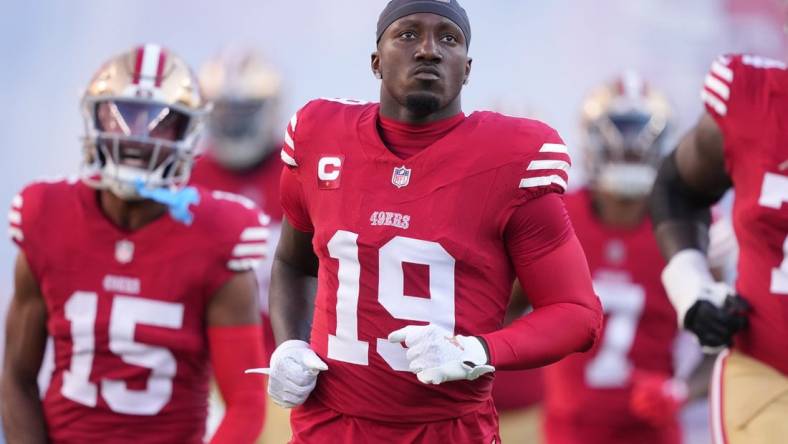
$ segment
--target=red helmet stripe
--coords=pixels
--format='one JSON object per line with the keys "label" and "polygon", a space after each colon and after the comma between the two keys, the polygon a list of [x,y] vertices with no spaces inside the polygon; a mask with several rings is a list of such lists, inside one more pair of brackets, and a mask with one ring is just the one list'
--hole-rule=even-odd
{"label": "red helmet stripe", "polygon": [[144,45],[137,48],[136,54],[136,58],[134,71],[132,79],[132,83],[137,84],[140,82],[142,65],[143,63],[145,49]]}
{"label": "red helmet stripe", "polygon": [[166,64],[167,54],[166,56],[166,52],[163,48],[159,54],[158,66],[157,67],[155,85],[157,88],[161,86],[163,80],[164,68]]}

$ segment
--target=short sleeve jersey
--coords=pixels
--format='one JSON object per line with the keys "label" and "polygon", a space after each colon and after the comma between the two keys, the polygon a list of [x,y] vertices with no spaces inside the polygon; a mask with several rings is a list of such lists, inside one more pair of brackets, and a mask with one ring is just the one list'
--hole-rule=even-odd
{"label": "short sleeve jersey", "polygon": [[[190,181],[194,184],[213,190],[217,190],[237,194],[247,198],[255,203],[264,213],[268,218],[268,235],[267,242],[273,246],[277,244],[280,232],[283,213],[281,208],[279,188],[282,165],[278,158],[277,150],[256,167],[246,171],[232,171],[225,168],[211,155],[203,156],[196,161],[192,172]],[[260,308],[264,313],[268,313],[268,294],[273,254],[266,256],[261,265],[257,270],[260,300]]]}
{"label": "short sleeve jersey", "polygon": [[701,93],[707,112],[716,121],[724,136],[724,153],[727,172],[731,179],[736,193],[733,208],[733,225],[740,247],[736,290],[753,305],[748,329],[736,336],[736,347],[788,375],[788,71],[785,63],[749,55],[722,56],[713,62]]}
{"label": "short sleeve jersey", "polygon": [[594,281],[595,292],[599,295],[605,311],[603,332],[597,344],[587,353],[572,355],[544,369],[546,388],[546,414],[555,420],[571,423],[583,423],[635,429],[644,428],[647,434],[653,432],[630,409],[633,372],[638,370],[659,373],[668,376],[673,374],[673,348],[677,333],[676,314],[661,284],[660,275],[664,263],[653,235],[650,221],[646,219],[637,226],[630,229],[613,228],[603,224],[594,213],[590,192],[579,190],[566,197],[567,208],[577,235],[584,249]]}
{"label": "short sleeve jersey", "polygon": [[44,414],[52,442],[175,443],[202,443],[207,410],[209,354],[205,331],[206,310],[211,297],[233,274],[253,269],[265,255],[264,227],[261,214],[251,202],[237,195],[200,190],[200,204],[190,207],[195,219],[188,227],[165,215],[134,232],[123,231],[109,221],[101,211],[95,191],[79,181],[33,182],[12,200],[10,236],[25,255],[44,298],[48,312],[47,331],[54,341],[55,365],[51,383],[43,400]]}
{"label": "short sleeve jersey", "polygon": [[396,157],[383,144],[376,128],[380,105],[351,100],[312,100],[295,114],[288,126],[281,158],[290,167],[283,172],[282,201],[287,219],[297,230],[313,232],[313,246],[320,263],[315,311],[311,335],[312,348],[328,363],[329,371],[322,372],[313,396],[332,409],[350,415],[385,421],[418,422],[456,417],[475,410],[490,399],[492,374],[475,381],[460,381],[435,386],[422,384],[408,370],[404,346],[387,342],[388,333],[407,325],[434,324],[456,334],[482,334],[500,329],[515,277],[504,239],[505,225],[514,211],[530,199],[565,191],[570,158],[557,132],[539,121],[512,118],[489,112],[475,112],[437,142],[405,160]]}

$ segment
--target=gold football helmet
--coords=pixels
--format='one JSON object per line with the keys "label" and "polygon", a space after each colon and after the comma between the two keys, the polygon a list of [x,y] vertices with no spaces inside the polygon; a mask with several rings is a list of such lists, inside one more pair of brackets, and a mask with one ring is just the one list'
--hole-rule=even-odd
{"label": "gold football helmet", "polygon": [[239,47],[232,47],[224,50],[204,64],[200,72],[200,82],[206,98],[212,103],[212,110],[208,117],[209,150],[216,160],[226,167],[232,169],[243,169],[253,166],[269,153],[280,148],[277,144],[277,121],[281,87],[281,77],[255,50]]}
{"label": "gold football helmet", "polygon": [[586,170],[591,187],[616,194],[634,198],[642,197],[649,193],[654,181],[659,162],[665,151],[666,139],[670,129],[671,109],[663,94],[653,89],[636,72],[628,71],[614,80],[595,89],[585,100],[582,107],[581,127]]}
{"label": "gold football helmet", "polygon": [[108,60],[93,77],[82,99],[82,110],[85,124],[84,157],[82,176],[84,181],[95,188],[107,189],[123,199],[139,199],[137,188],[140,184],[149,189],[164,187],[177,188],[186,183],[190,174],[196,140],[199,136],[206,107],[201,95],[196,77],[187,64],[179,57],[156,44],[145,44],[115,56]]}

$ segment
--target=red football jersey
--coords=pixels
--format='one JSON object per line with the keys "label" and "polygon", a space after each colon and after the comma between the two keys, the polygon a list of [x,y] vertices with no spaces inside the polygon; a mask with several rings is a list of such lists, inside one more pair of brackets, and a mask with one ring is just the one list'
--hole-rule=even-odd
{"label": "red football jersey", "polygon": [[45,300],[48,312],[47,329],[55,344],[55,368],[42,404],[51,440],[56,443],[110,442],[115,443],[202,443],[207,410],[209,358],[205,329],[207,303],[218,288],[236,272],[247,271],[262,259],[266,248],[261,215],[251,202],[237,195],[200,190],[200,203],[192,206],[193,223],[187,227],[166,215],[133,232],[124,231],[109,221],[99,207],[96,191],[77,181],[34,182],[13,199],[10,234],[25,254]]}
{"label": "red football jersey", "polygon": [[[209,154],[199,158],[195,163],[191,176],[191,182],[208,189],[225,191],[243,196],[251,200],[270,218],[268,226],[269,233],[268,242],[270,246],[277,246],[283,213],[280,201],[280,176],[282,165],[277,155],[268,156],[261,164],[248,171],[235,172],[221,166],[215,158]],[[264,313],[268,313],[268,292],[273,254],[269,254],[257,270],[257,274],[260,293],[260,308]]]}
{"label": "red football jersey", "polygon": [[459,381],[436,385],[423,385],[408,369],[404,346],[387,342],[388,333],[410,324],[432,323],[457,334],[470,335],[500,330],[511,291],[514,275],[502,234],[509,217],[525,200],[550,192],[564,192],[569,156],[556,131],[539,122],[476,111],[444,137],[405,161],[392,154],[381,141],[377,128],[379,105],[346,100],[315,100],[303,107],[290,122],[281,158],[291,167],[283,173],[282,203],[289,222],[298,230],[314,232],[313,245],[320,262],[311,344],[316,353],[327,362],[329,369],[321,373],[312,396],[336,412],[380,421],[421,422],[457,417],[483,408],[490,397],[492,374],[475,381]]}
{"label": "red football jersey", "polygon": [[[673,375],[672,349],[677,333],[676,314],[661,284],[660,273],[665,264],[652,233],[652,226],[647,219],[633,229],[613,229],[600,222],[593,212],[591,196],[587,190],[580,190],[566,197],[565,201],[577,235],[583,246],[594,281],[594,287],[603,304],[605,318],[601,340],[587,353],[572,355],[555,364],[545,368],[546,413],[549,429],[551,421],[572,424],[593,424],[621,429],[654,429],[633,415],[630,408],[631,374],[636,369]],[[595,442],[592,435],[582,442]]]}
{"label": "red football jersey", "polygon": [[707,111],[716,121],[724,136],[724,151],[727,171],[732,180],[735,191],[733,210],[733,222],[740,249],[736,290],[753,306],[749,318],[749,328],[735,336],[735,346],[744,352],[770,365],[788,376],[788,71],[785,63],[746,55],[720,57],[714,62],[706,79],[702,95]]}

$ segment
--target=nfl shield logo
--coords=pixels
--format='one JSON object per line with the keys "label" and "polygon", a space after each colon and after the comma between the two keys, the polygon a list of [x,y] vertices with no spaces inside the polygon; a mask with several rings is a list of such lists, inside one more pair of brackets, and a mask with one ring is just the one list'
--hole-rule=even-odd
{"label": "nfl shield logo", "polygon": [[411,174],[411,169],[406,168],[403,164],[403,166],[394,168],[392,178],[392,184],[399,188],[407,186],[409,182]]}
{"label": "nfl shield logo", "polygon": [[127,264],[131,262],[133,258],[134,252],[134,245],[131,241],[125,240],[120,240],[116,243],[115,252],[115,258],[119,263],[123,264]]}

